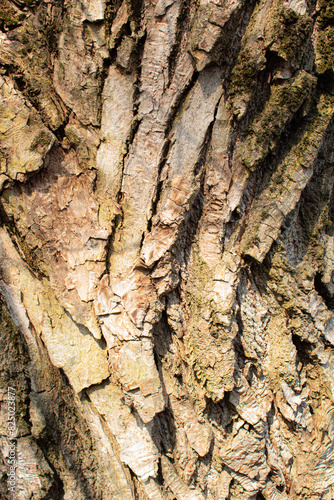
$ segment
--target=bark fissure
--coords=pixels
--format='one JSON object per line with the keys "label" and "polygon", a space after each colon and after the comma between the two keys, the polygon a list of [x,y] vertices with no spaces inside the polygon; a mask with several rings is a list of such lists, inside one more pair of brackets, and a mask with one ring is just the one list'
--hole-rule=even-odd
{"label": "bark fissure", "polygon": [[[129,500],[329,500],[333,498],[334,284],[333,174],[334,57],[333,2],[299,0],[246,2],[242,0],[114,0],[51,2],[3,0],[0,11],[0,346],[4,354],[0,363],[1,437],[0,496],[8,499]],[[16,389],[17,452],[20,457],[14,492],[9,489],[10,434],[7,428],[8,386]]]}

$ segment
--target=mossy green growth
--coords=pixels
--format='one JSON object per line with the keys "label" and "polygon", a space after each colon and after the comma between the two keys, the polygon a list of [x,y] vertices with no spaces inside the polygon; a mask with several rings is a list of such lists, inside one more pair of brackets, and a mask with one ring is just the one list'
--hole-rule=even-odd
{"label": "mossy green growth", "polygon": [[334,79],[334,0],[319,0],[317,12],[318,13],[317,24],[318,29],[316,43],[316,69],[319,75],[320,74],[328,73]]}
{"label": "mossy green growth", "polygon": [[200,331],[198,329],[198,325],[203,315],[203,311],[208,309],[205,290],[210,280],[211,274],[209,268],[205,262],[200,256],[198,248],[194,244],[193,251],[193,269],[192,276],[187,288],[188,303],[190,311],[190,318],[191,325],[189,330],[189,334],[186,341],[190,356],[190,359],[196,381],[204,388],[207,381],[207,377],[205,355],[203,359],[203,349],[205,352],[205,347],[203,344]]}
{"label": "mossy green growth", "polygon": [[194,245],[193,258],[193,270],[191,282],[188,285],[187,292],[190,310],[192,315],[192,319],[200,319],[202,315],[202,309],[206,306],[205,291],[207,285],[212,277],[212,274],[209,267],[206,263],[201,257],[197,248]]}
{"label": "mossy green growth", "polygon": [[236,64],[231,73],[230,94],[230,98],[234,101],[241,97],[247,102],[251,99],[255,92],[257,87],[257,76],[265,67],[266,63],[266,59],[263,55],[252,48],[246,45],[240,53]]}
{"label": "mossy green growth", "polygon": [[193,253],[192,275],[187,287],[188,303],[190,314],[190,319],[188,331],[185,337],[185,344],[187,355],[186,363],[190,365],[194,378],[189,378],[187,387],[190,393],[195,392],[194,384],[202,388],[206,396],[215,401],[220,400],[225,391],[231,390],[233,386],[234,351],[231,346],[231,339],[234,334],[226,334],[215,316],[215,308],[212,302],[211,294],[213,283],[213,276],[209,267],[201,257],[198,248],[194,244]]}
{"label": "mossy green growth", "polygon": [[274,0],[269,11],[267,2],[260,2],[254,10],[242,42],[241,50],[231,74],[230,89],[230,97],[237,116],[242,117],[248,104],[255,96],[260,74],[267,67],[266,51],[273,52],[286,61],[292,60],[298,66],[302,59],[308,41],[312,31],[313,21],[308,15],[299,15],[292,9],[282,4],[281,0]]}
{"label": "mossy green growth", "polygon": [[242,46],[231,74],[229,94],[237,115],[239,114],[238,109],[239,102],[242,101],[246,104],[251,101],[255,94],[257,86],[258,75],[266,67],[266,59],[263,53],[263,44],[257,42],[262,32],[261,23],[259,12],[263,6],[263,0],[254,10],[250,20],[245,34],[242,41]]}
{"label": "mossy green growth", "polygon": [[7,0],[0,0],[0,29],[13,29],[20,25],[25,18],[25,14],[17,11],[11,5]]}
{"label": "mossy green growth", "polygon": [[[300,196],[301,191],[307,184],[313,172],[313,168],[325,133],[334,112],[334,96],[324,94],[319,97],[316,105],[296,134],[293,140],[294,144],[291,149],[286,155],[273,174],[268,188],[263,191],[254,204],[249,219],[251,221],[248,225],[242,240],[242,252],[255,258],[253,249],[263,244],[262,249],[264,251],[268,242],[266,238],[268,227],[265,216],[269,216],[269,227],[273,225],[271,235],[275,240],[279,231],[280,224],[274,226],[278,214],[285,215],[294,208]],[[326,190],[322,188],[321,197],[325,195]],[[270,251],[268,246],[266,251]]]}
{"label": "mossy green growth", "polygon": [[[318,271],[322,267],[325,250],[321,235],[325,230],[327,221],[328,203],[327,203],[320,214],[317,222],[311,233],[308,237],[306,252],[301,262],[296,265],[290,263],[288,257],[288,251],[286,245],[286,241],[281,237],[275,242],[270,260],[270,267],[268,277],[269,288],[273,289],[278,300],[282,308],[289,312],[289,316],[293,315],[294,318],[299,317],[301,311],[305,310],[305,293],[301,284],[305,281],[313,282],[315,276]],[[301,319],[301,325],[305,321]]]}
{"label": "mossy green growth", "polygon": [[281,57],[286,60],[292,60],[296,63],[301,61],[306,49],[307,43],[312,32],[313,24],[313,20],[308,14],[300,15],[280,0],[274,0],[270,15],[267,22],[265,31],[266,45],[270,50],[277,53]]}
{"label": "mossy green growth", "polygon": [[330,25],[334,26],[334,0],[318,0],[317,9],[317,13],[318,15],[317,20],[320,28],[325,28],[325,27]]}
{"label": "mossy green growth", "polygon": [[311,93],[315,87],[317,79],[305,71],[300,71],[297,75],[291,82],[281,85],[272,85],[270,98],[265,105],[263,110],[255,119],[248,130],[245,140],[241,145],[238,154],[242,161],[249,170],[253,171],[260,167],[263,161],[271,149],[275,147],[278,140],[285,127],[302,105],[305,100]]}
{"label": "mossy green growth", "polygon": [[318,33],[316,48],[316,68],[318,74],[322,74],[326,72],[330,73],[333,78],[334,74],[334,29],[331,25]]}
{"label": "mossy green growth", "polygon": [[286,189],[286,185],[280,182],[283,178],[289,180],[295,181],[295,175],[301,167],[306,168],[312,167],[321,143],[322,138],[334,112],[334,99],[331,95],[322,94],[319,99],[316,107],[312,112],[300,132],[300,138],[298,142],[293,148],[273,177],[273,183],[281,187],[277,192],[277,196],[281,195],[282,189]]}

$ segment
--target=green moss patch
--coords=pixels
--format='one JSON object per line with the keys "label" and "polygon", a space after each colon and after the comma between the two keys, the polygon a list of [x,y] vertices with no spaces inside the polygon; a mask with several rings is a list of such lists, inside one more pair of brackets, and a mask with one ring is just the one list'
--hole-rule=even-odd
{"label": "green moss patch", "polygon": [[320,74],[328,73],[334,79],[334,0],[320,0],[318,3],[317,15],[318,13],[317,23],[318,33],[317,31],[316,48],[316,69],[319,75]]}
{"label": "green moss patch", "polygon": [[238,98],[243,98],[247,102],[254,96],[257,86],[257,82],[258,74],[265,68],[266,60],[262,53],[257,52],[254,48],[246,46],[240,53],[236,64],[231,74],[230,93],[230,97],[235,105]]}
{"label": "green moss patch", "polygon": [[6,0],[0,0],[0,29],[5,29],[10,30],[15,28],[20,25],[25,18],[25,14],[18,11],[14,9],[12,5]]}
{"label": "green moss patch", "polygon": [[305,48],[305,46],[311,34],[313,25],[313,20],[307,15],[299,15],[292,9],[281,5],[282,2],[276,3],[276,6],[270,19],[266,31],[266,39],[270,49],[276,52],[281,57],[286,60],[293,60],[300,61],[303,55]]}
{"label": "green moss patch", "polygon": [[249,129],[246,137],[238,153],[245,166],[252,171],[258,169],[269,152],[269,150],[274,148],[283,130],[313,90],[316,83],[316,78],[304,71],[300,71],[294,79],[290,82],[282,85],[272,86],[270,98],[265,105],[263,110],[255,119]]}
{"label": "green moss patch", "polygon": [[295,68],[301,67],[304,54],[306,53],[313,26],[313,19],[307,15],[299,15],[292,9],[282,4],[281,0],[274,0],[269,10],[267,2],[261,1],[254,10],[242,42],[242,47],[234,67],[231,73],[230,88],[229,94],[236,116],[243,117],[250,102],[255,98],[262,73],[269,67],[267,63],[268,53],[273,53],[282,60],[291,62]]}

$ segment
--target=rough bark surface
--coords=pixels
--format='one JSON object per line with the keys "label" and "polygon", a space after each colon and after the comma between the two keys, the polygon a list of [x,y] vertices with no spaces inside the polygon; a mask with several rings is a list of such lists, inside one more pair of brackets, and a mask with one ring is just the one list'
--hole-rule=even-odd
{"label": "rough bark surface", "polygon": [[[5,499],[122,500],[332,500],[334,496],[334,197],[333,115],[334,111],[334,1],[326,0],[0,0],[0,234],[1,412],[0,497]],[[16,387],[17,461],[15,494],[8,490],[7,386]]]}

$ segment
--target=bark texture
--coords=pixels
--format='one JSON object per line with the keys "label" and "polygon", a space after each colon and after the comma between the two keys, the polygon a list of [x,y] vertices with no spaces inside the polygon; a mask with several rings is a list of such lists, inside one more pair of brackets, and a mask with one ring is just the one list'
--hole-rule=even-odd
{"label": "bark texture", "polygon": [[[34,500],[332,500],[334,496],[334,202],[333,198],[334,28],[334,1],[324,0],[0,0],[0,169],[1,413],[0,496],[5,499]],[[15,494],[8,490],[7,386],[16,387],[17,479]]]}

